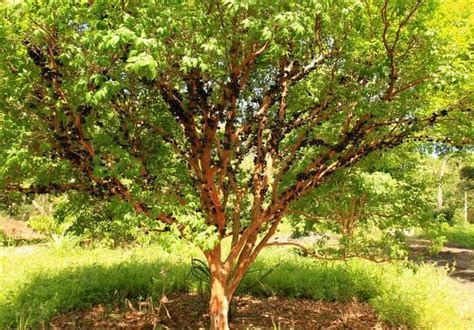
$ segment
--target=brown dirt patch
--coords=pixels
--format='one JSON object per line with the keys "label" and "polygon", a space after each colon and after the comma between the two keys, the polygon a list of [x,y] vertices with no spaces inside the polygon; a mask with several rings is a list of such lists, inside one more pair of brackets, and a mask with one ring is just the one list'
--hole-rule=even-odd
{"label": "brown dirt patch", "polygon": [[[257,298],[249,296],[241,296],[234,299],[231,327],[235,329],[257,328],[334,329],[386,329],[391,328],[378,319],[373,310],[368,304],[355,302],[343,303],[333,303],[313,301],[304,299],[274,298]],[[55,317],[50,324],[53,329],[102,328],[123,328],[146,329],[162,328],[185,329],[208,328],[209,318],[207,311],[207,302],[204,298],[197,295],[178,293],[161,300],[162,304],[150,301],[132,303],[128,302],[123,306],[115,306],[109,307],[100,305],[86,311],[75,311]]]}
{"label": "brown dirt patch", "polygon": [[8,237],[15,240],[38,240],[44,238],[44,236],[36,232],[28,226],[26,222],[9,219],[0,217],[0,228],[5,234]]}
{"label": "brown dirt patch", "polygon": [[441,251],[433,256],[428,253],[428,246],[429,242],[426,240],[419,239],[417,240],[413,240],[409,243],[410,249],[410,256],[412,260],[433,263],[442,267],[447,266],[451,267],[453,271],[451,272],[450,276],[463,283],[469,284],[469,282],[474,283],[474,250],[456,247],[449,245],[443,247]]}

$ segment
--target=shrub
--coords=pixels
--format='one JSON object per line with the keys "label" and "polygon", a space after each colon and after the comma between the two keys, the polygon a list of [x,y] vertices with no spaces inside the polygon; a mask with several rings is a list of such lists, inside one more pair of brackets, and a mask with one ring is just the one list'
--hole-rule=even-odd
{"label": "shrub", "polygon": [[28,221],[28,225],[34,230],[42,234],[44,234],[50,236],[58,230],[58,225],[57,223],[52,216],[38,215],[34,216],[32,216]]}
{"label": "shrub", "polygon": [[446,222],[451,225],[455,224],[454,223],[454,218],[455,210],[454,210],[450,208],[444,208],[442,209],[434,212],[434,218],[441,222]]}

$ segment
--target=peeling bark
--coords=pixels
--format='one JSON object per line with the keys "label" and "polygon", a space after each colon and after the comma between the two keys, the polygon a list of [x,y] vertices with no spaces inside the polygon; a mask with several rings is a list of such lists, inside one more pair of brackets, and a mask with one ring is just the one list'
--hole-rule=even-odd
{"label": "peeling bark", "polygon": [[211,329],[217,329],[222,330],[229,329],[229,321],[228,317],[229,313],[231,299],[229,299],[225,288],[226,284],[224,279],[217,277],[213,277],[211,281],[211,294],[209,310],[210,314],[211,324]]}

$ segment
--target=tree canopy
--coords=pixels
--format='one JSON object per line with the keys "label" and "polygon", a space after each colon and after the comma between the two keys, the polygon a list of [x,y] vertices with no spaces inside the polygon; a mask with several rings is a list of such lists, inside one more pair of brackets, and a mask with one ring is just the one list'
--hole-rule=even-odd
{"label": "tree canopy", "polygon": [[[212,275],[211,314],[213,327],[226,327],[227,305],[246,271],[269,240],[289,207],[342,168],[352,166],[370,154],[399,145],[409,139],[439,139],[460,145],[472,141],[472,89],[472,48],[457,31],[473,32],[465,18],[443,16],[436,0],[242,1],[59,1],[24,1],[14,5],[2,5],[0,40],[0,186],[6,193],[69,193],[70,200],[87,205],[105,201],[119,214],[139,214],[138,222],[147,226],[174,230],[203,247]],[[230,236],[230,253],[223,255],[220,242]],[[434,126],[439,132],[434,138],[426,132]]]}

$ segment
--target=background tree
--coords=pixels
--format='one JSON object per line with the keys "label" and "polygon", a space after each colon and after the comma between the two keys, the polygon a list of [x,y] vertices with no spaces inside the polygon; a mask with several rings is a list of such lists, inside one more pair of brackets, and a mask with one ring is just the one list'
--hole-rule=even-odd
{"label": "background tree", "polygon": [[463,194],[463,198],[464,204],[463,209],[464,221],[466,222],[470,222],[469,202],[470,198],[469,195],[474,189],[474,166],[467,165],[462,168],[460,173],[461,179],[461,189]]}
{"label": "background tree", "polygon": [[[3,47],[0,52],[0,185],[4,192],[26,194],[67,192],[71,203],[98,203],[107,201],[118,214],[139,214],[137,222],[161,230],[175,230],[201,247],[209,265],[211,276],[210,316],[212,328],[227,328],[229,304],[244,274],[274,234],[278,225],[291,205],[342,168],[351,166],[375,151],[400,145],[406,138],[447,119],[469,124],[471,96],[460,86],[469,83],[469,49],[453,47],[448,27],[438,31],[433,19],[438,7],[433,0],[399,1],[232,1],[76,1],[52,1],[24,1],[17,5],[2,5],[0,40]],[[228,237],[230,247],[222,246]]]}
{"label": "background tree", "polygon": [[425,165],[426,172],[430,173],[432,183],[429,188],[431,192],[433,204],[436,204],[436,214],[443,216],[446,221],[450,224],[458,222],[466,221],[464,216],[465,210],[465,184],[470,180],[464,176],[469,174],[463,172],[463,168],[468,168],[472,166],[472,150],[462,151],[456,148],[443,148],[441,151],[438,145],[436,148],[423,148],[424,153],[429,152],[423,161]]}
{"label": "background tree", "polygon": [[336,173],[327,182],[293,204],[288,211],[288,216],[297,235],[312,231],[325,234],[317,242],[315,251],[306,246],[306,252],[321,258],[348,258],[358,256],[380,260],[404,256],[402,230],[418,227],[430,229],[435,225],[433,218],[434,207],[429,189],[431,183],[430,173],[426,173],[422,154],[413,146],[398,148],[383,154],[377,152],[355,166]]}

